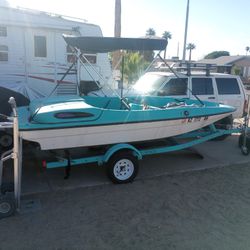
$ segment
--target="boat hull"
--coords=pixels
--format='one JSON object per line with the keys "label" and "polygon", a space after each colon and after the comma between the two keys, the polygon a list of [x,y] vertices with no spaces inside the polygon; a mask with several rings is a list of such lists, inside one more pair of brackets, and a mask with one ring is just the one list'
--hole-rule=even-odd
{"label": "boat hull", "polygon": [[65,148],[84,147],[122,143],[137,142],[142,141],[153,140],[175,136],[193,131],[209,125],[231,114],[229,112],[224,114],[219,114],[211,116],[206,116],[195,118],[188,118],[169,120],[145,122],[128,123],[109,125],[85,126],[72,128],[59,128],[39,130],[28,130],[20,131],[20,134],[23,139],[39,143],[42,150],[61,149]]}

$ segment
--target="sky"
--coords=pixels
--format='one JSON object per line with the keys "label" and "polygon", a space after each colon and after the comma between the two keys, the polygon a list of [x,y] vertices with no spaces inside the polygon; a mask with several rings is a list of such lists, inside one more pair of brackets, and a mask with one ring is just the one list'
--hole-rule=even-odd
{"label": "sky", "polygon": [[[188,26],[187,43],[194,43],[196,46],[192,53],[192,59],[201,59],[210,52],[217,50],[222,50],[229,51],[231,55],[246,55],[246,46],[250,46],[250,0],[190,0],[189,19]],[[167,50],[167,59],[178,55],[181,59],[183,54],[184,35],[186,12],[187,0],[121,0],[122,4],[122,37],[140,37],[145,35],[147,29],[152,28],[156,31],[156,35],[162,36],[163,32],[168,31],[172,34],[172,38],[169,42]],[[98,24],[101,28],[104,36],[114,36],[114,6],[115,0],[44,0],[40,1],[30,0],[9,0],[10,5],[14,7],[18,6],[33,9],[66,15],[85,19],[90,23]]]}

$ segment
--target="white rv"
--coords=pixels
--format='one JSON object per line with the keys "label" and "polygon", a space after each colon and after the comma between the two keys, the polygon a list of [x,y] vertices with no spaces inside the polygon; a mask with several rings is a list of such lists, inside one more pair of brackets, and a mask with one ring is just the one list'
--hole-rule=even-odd
{"label": "white rv", "polygon": [[[75,58],[63,39],[62,34],[89,36],[102,36],[102,32],[99,26],[87,23],[82,20],[74,20],[69,18],[54,14],[32,10],[13,8],[6,6],[0,6],[0,86],[20,92],[31,100],[36,98],[50,95],[59,81],[60,83],[53,94],[61,95],[64,94],[77,94],[78,90],[77,85],[82,81],[94,81],[90,77],[85,68],[75,65],[63,80],[61,80]],[[94,65],[95,70],[101,74],[106,81],[111,77],[111,67],[108,58],[108,54],[85,54],[86,58]],[[98,74],[94,74],[94,79],[102,84],[102,79],[99,79]],[[94,71],[92,67],[86,66],[90,71]],[[76,74],[77,70],[79,74]]]}

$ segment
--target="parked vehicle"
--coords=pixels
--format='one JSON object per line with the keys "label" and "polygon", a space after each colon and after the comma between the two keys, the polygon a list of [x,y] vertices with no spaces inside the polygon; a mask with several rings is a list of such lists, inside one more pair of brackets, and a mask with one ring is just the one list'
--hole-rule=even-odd
{"label": "parked vehicle", "polygon": [[[94,80],[99,81],[102,85],[102,81],[89,65],[85,64],[85,68],[77,64],[65,75],[71,64],[76,60],[70,48],[63,39],[62,34],[89,36],[102,36],[102,31],[98,25],[90,24],[83,20],[50,13],[27,9],[13,8],[6,6],[0,6],[0,86],[13,90],[22,94],[30,100],[50,95],[58,83],[60,83],[52,95],[78,94],[78,84],[85,81],[90,82]],[[109,79],[111,75],[111,68],[107,53],[89,53],[84,55],[94,67],[94,70],[103,76],[103,79]],[[92,79],[87,72],[88,70],[92,72]]]}

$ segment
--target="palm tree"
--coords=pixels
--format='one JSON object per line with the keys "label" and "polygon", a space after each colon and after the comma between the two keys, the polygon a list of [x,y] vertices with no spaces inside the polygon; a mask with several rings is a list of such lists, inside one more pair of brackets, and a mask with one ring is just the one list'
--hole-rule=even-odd
{"label": "palm tree", "polygon": [[246,55],[247,55],[250,49],[249,45],[248,47],[247,45],[245,49],[246,51]]}
{"label": "palm tree", "polygon": [[137,80],[145,69],[144,67],[145,65],[145,61],[144,63],[143,56],[138,52],[127,52],[125,55],[124,72],[124,76],[129,85],[130,84],[131,84]]}
{"label": "palm tree", "polygon": [[[145,61],[150,62],[153,60],[154,56],[154,51],[150,50],[146,50],[146,51],[139,52],[142,54]],[[156,35],[156,31],[152,28],[148,28],[150,29],[146,30],[146,37],[151,37]]]}
{"label": "palm tree", "polygon": [[166,58],[166,51],[168,43],[168,40],[172,38],[172,34],[170,32],[166,31],[164,31],[164,34],[163,32],[162,37],[166,39],[167,41],[166,47],[164,51],[164,61]]}
{"label": "palm tree", "polygon": [[[114,36],[117,37],[121,37],[121,0],[115,0],[115,17],[114,32]],[[121,54],[120,51],[116,51],[113,53],[113,57],[112,64],[113,68],[117,65],[120,59]]]}
{"label": "palm tree", "polygon": [[156,34],[155,30],[153,28],[149,28],[146,32],[146,36],[155,36]]}
{"label": "palm tree", "polygon": [[192,50],[196,48],[196,45],[192,43],[188,43],[186,49],[189,50],[189,61],[190,63],[191,59]]}

